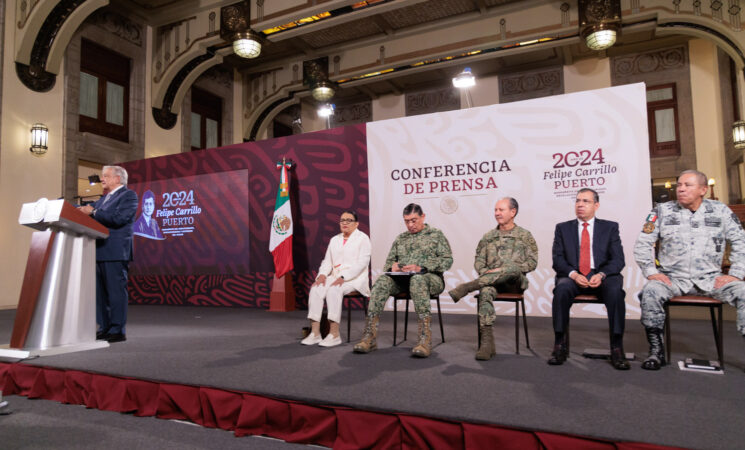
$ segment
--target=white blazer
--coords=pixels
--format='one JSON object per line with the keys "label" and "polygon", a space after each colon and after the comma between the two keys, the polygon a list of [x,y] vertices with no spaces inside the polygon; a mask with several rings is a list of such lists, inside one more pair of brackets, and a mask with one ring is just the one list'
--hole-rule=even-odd
{"label": "white blazer", "polygon": [[318,275],[325,275],[333,278],[344,277],[345,283],[349,283],[355,290],[366,296],[370,295],[368,272],[371,252],[371,245],[369,237],[357,228],[349,237],[346,243],[341,233],[331,239],[324,258],[318,271]]}

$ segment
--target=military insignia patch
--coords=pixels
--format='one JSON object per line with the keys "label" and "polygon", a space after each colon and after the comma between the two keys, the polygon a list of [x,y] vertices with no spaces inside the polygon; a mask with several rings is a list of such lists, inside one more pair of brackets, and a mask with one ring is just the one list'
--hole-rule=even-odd
{"label": "military insignia patch", "polygon": [[647,222],[654,222],[657,220],[657,216],[655,213],[651,213],[647,216],[646,221]]}
{"label": "military insignia patch", "polygon": [[653,222],[646,222],[643,227],[643,232],[647,234],[648,234],[652,233],[655,229],[655,226]]}

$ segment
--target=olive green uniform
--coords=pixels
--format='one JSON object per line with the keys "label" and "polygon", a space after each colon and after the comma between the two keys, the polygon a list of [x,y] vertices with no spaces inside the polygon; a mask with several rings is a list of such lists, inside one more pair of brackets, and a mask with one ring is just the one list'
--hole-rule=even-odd
{"label": "olive green uniform", "polygon": [[425,273],[414,275],[410,277],[394,277],[386,275],[380,276],[373,285],[370,299],[369,314],[372,317],[378,316],[383,309],[386,301],[390,296],[408,291],[414,303],[417,314],[421,318],[430,317],[430,296],[443,292],[444,286],[443,273],[451,267],[453,261],[451,249],[448,240],[441,231],[426,224],[419,233],[404,232],[397,236],[393,243],[383,268],[385,272],[391,271],[393,264],[397,262],[401,267],[412,264],[420,266]]}
{"label": "olive green uniform", "polygon": [[[504,231],[497,228],[486,233],[477,245],[474,267],[480,276],[477,280],[480,290],[478,304],[479,323],[483,326],[491,326],[497,317],[492,303],[498,290],[518,289],[522,291],[528,288],[528,282],[525,273],[535,270],[537,264],[538,254],[537,244],[531,233],[527,229],[517,226],[508,231]],[[496,268],[501,269],[493,274],[486,271]]]}

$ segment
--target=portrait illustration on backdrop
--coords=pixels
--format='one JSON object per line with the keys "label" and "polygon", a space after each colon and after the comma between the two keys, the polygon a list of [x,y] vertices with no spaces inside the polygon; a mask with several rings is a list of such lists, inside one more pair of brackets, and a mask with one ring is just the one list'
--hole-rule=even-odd
{"label": "portrait illustration on backdrop", "polygon": [[148,239],[159,240],[164,240],[165,238],[161,231],[156,219],[153,216],[155,212],[155,196],[151,190],[148,190],[143,194],[142,201],[141,215],[134,224],[134,235],[143,237]]}

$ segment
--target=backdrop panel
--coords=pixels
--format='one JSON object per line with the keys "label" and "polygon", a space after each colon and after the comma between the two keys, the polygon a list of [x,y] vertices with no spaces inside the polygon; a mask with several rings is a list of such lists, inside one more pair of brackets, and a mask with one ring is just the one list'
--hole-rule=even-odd
{"label": "backdrop panel", "polygon": [[[446,275],[446,290],[477,277],[473,265],[475,248],[481,236],[496,225],[493,213],[494,203],[503,196],[514,196],[521,205],[516,223],[532,232],[539,246],[539,267],[529,275],[530,287],[525,296],[528,314],[550,316],[555,272],[551,268],[551,250],[555,224],[574,218],[574,198],[578,189],[589,186],[600,193],[600,206],[597,217],[619,222],[627,267],[624,272],[628,316],[639,317],[639,306],[636,294],[645,282],[633,259],[633,245],[651,205],[645,87],[642,83],[513,103],[375,122],[367,126],[373,275],[379,276],[391,243],[398,233],[405,231],[400,211],[410,202],[420,203],[430,224],[444,231],[453,249],[454,265]],[[448,312],[475,313],[475,300],[471,295],[455,305],[444,292],[442,308]],[[579,316],[606,317],[603,305],[576,305],[571,312]],[[514,313],[512,304],[494,305],[501,314]]]}
{"label": "backdrop panel", "polygon": [[[176,178],[130,183],[129,187],[137,193],[140,200],[134,236],[136,257],[130,267],[132,275],[170,275],[247,273],[249,269],[248,171],[243,169]],[[151,224],[145,224],[148,217]]]}
{"label": "backdrop panel", "polygon": [[[364,124],[330,130],[137,161],[123,164],[129,173],[129,184],[137,189],[141,200],[138,218],[141,214],[144,190],[151,190],[156,198],[154,215],[165,239],[157,240],[137,235],[133,269],[129,285],[131,302],[153,304],[223,305],[267,307],[273,268],[268,248],[270,225],[278,186],[279,172],[274,164],[283,157],[293,160],[295,167],[290,171],[292,208],[295,230],[293,241],[295,287],[298,307],[305,307],[308,291],[331,237],[339,232],[338,218],[342,209],[358,210],[361,230],[368,232],[368,197],[366,145]],[[194,223],[164,221],[177,217],[192,218]],[[175,210],[189,207],[189,211],[178,214]],[[188,204],[192,190],[194,204]],[[165,218],[165,210],[174,212]],[[167,207],[162,206],[167,200],[172,204]]]}

